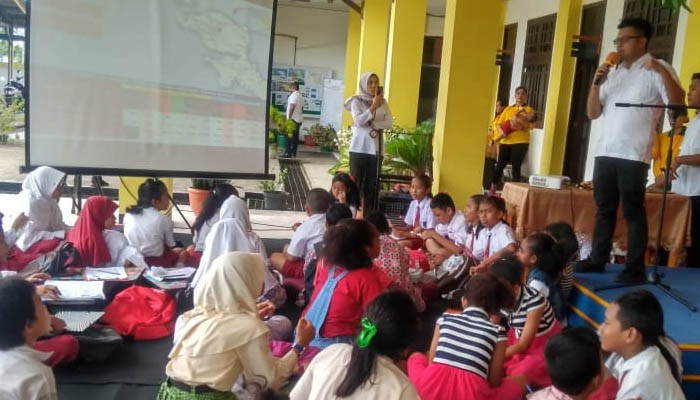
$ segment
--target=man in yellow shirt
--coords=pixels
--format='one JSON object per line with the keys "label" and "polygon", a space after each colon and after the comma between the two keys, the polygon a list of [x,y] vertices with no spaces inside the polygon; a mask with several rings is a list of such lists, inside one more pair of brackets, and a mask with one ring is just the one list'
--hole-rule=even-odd
{"label": "man in yellow shirt", "polygon": [[[666,167],[666,160],[670,143],[669,132],[664,132],[655,134],[652,149],[652,158],[653,172],[658,186],[660,179],[663,179],[663,171]],[[673,145],[672,154],[672,161],[677,157],[684,138],[685,130],[684,124],[685,126],[689,121],[687,110],[679,110],[675,120],[674,127]]]}

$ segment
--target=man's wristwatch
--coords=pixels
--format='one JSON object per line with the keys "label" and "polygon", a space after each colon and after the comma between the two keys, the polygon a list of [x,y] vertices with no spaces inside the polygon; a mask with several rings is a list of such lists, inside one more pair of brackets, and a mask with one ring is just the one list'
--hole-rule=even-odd
{"label": "man's wristwatch", "polygon": [[304,352],[305,348],[305,347],[300,344],[296,343],[294,343],[291,349],[297,352],[297,354],[301,355]]}

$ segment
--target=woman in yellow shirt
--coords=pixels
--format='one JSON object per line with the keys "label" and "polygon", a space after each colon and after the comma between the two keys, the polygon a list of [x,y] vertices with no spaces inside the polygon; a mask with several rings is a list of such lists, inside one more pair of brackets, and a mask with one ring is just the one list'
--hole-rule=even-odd
{"label": "woman in yellow shirt", "polygon": [[535,112],[531,107],[527,105],[527,89],[521,86],[516,89],[515,96],[515,104],[505,108],[494,124],[494,129],[498,130],[498,134],[494,130],[494,141],[499,144],[499,148],[498,161],[495,170],[492,182],[492,187],[500,182],[505,166],[510,163],[512,166],[513,181],[519,182],[521,178],[521,167],[528,150],[531,130],[535,119]]}

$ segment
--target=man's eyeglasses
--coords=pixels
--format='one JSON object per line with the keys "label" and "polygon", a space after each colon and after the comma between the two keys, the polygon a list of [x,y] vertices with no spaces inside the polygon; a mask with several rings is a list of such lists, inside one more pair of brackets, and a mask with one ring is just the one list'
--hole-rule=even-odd
{"label": "man's eyeglasses", "polygon": [[625,36],[619,37],[613,40],[613,43],[614,45],[623,44],[629,40],[632,39],[634,39],[642,37],[641,35],[636,35],[632,36]]}

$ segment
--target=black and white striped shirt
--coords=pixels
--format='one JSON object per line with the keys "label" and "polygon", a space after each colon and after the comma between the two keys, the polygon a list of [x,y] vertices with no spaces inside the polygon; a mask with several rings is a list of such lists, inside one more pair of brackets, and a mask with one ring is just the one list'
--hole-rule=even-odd
{"label": "black and white striped shirt", "polygon": [[516,311],[502,311],[502,319],[509,327],[514,329],[516,337],[520,337],[525,326],[528,312],[544,307],[544,311],[540,321],[536,336],[540,336],[549,332],[553,327],[555,323],[555,318],[553,310],[548,300],[537,291],[527,286],[522,285],[517,304],[518,304]]}
{"label": "black and white striped shirt", "polygon": [[474,373],[483,378],[487,379],[490,362],[497,342],[507,340],[506,331],[502,326],[492,323],[484,310],[476,307],[469,307],[461,314],[450,314],[446,313],[438,319],[437,324],[439,328],[439,337],[436,351],[433,362],[457,368]]}

